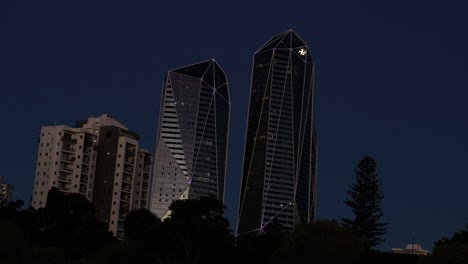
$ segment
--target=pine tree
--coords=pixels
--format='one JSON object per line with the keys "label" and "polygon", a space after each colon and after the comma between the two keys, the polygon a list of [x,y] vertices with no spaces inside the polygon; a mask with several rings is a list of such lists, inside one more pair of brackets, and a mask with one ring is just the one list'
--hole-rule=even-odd
{"label": "pine tree", "polygon": [[347,193],[350,196],[343,202],[351,208],[354,214],[354,219],[352,220],[344,218],[340,218],[344,227],[355,230],[363,246],[369,249],[386,240],[381,237],[387,232],[387,224],[380,221],[383,215],[381,205],[384,195],[380,189],[381,185],[381,182],[376,171],[377,165],[376,161],[371,157],[365,156],[358,164],[354,170],[356,175],[356,182],[351,185]]}

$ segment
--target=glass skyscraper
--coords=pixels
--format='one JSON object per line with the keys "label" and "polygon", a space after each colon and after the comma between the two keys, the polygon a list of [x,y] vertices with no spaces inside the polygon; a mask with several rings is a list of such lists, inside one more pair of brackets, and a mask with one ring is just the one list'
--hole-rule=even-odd
{"label": "glass skyscraper", "polygon": [[313,96],[314,64],[312,60],[306,43],[291,29],[272,38],[255,52],[252,73],[250,99],[243,165],[240,197],[237,224],[237,235],[256,232],[260,233],[264,232],[266,226],[274,221],[280,223],[285,230],[292,230],[296,224],[313,221],[315,217],[315,196],[316,178],[317,140],[313,125]]}
{"label": "glass skyscraper", "polygon": [[209,60],[203,62],[172,70],[167,73],[163,86],[155,160],[151,200],[151,211],[161,218],[167,217],[169,213],[168,208],[173,201],[179,199],[191,199],[203,196],[212,196],[224,203],[224,196],[230,108],[230,98],[226,75],[215,60]]}

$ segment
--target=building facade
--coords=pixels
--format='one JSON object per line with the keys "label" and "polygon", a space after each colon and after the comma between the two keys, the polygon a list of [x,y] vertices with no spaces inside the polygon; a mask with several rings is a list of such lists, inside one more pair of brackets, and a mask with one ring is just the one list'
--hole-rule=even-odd
{"label": "building facade", "polygon": [[150,210],[159,217],[164,218],[168,216],[170,212],[168,208],[173,201],[179,199],[194,199],[204,196],[212,196],[224,203],[224,197],[230,106],[229,88],[226,75],[215,60],[210,60],[172,70],[167,73],[164,83],[161,99],[161,103],[153,179]]}
{"label": "building facade", "polygon": [[110,231],[119,237],[123,237],[123,220],[130,210],[147,206],[152,156],[148,151],[139,148],[139,136],[108,115],[103,115],[99,117],[91,117],[84,121],[78,121],[73,128],[66,126],[46,126],[41,129],[32,200],[32,206],[37,209],[46,205],[47,193],[53,186],[66,193],[81,193],[96,206],[96,217],[100,220],[107,223]]}
{"label": "building facade", "polygon": [[36,165],[36,170],[34,182],[31,206],[37,209],[46,205],[48,191],[53,187],[57,187],[60,191],[70,193],[80,193],[90,200],[92,199],[96,160],[97,134],[91,129],[74,128],[61,125],[49,126],[42,127],[39,142]]}
{"label": "building facade", "polygon": [[313,97],[314,65],[306,43],[294,31],[290,30],[273,37],[258,50],[254,54],[247,128],[246,135],[237,224],[237,235],[249,233],[264,233],[267,225],[274,221],[279,223],[286,230],[292,230],[296,224],[314,221],[315,215],[316,163],[317,159],[317,140],[313,125]]}

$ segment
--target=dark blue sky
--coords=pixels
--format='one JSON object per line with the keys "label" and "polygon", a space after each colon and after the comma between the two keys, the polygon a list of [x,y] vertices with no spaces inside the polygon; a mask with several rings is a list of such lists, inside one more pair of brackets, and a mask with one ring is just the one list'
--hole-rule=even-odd
{"label": "dark blue sky", "polygon": [[390,223],[386,242],[379,247],[383,250],[402,246],[414,239],[430,250],[433,242],[463,228],[468,221],[468,193],[467,189],[468,139],[467,105],[468,97],[468,7],[466,1],[231,1],[166,1],[118,1],[0,1],[0,139],[0,175],[15,186],[15,197],[28,200],[31,192],[40,127],[54,123],[70,125],[91,115],[110,114],[140,135],[142,146],[154,152],[161,89],[164,76],[168,70],[214,57],[229,76],[232,106],[226,201],[230,221],[234,223],[237,208],[252,60],[254,52],[272,36],[291,28],[308,42],[310,52],[316,63],[315,104],[315,122],[319,137],[317,219],[336,219],[341,216],[351,216],[351,211],[343,204],[348,186],[354,179],[353,168],[363,155],[372,155],[379,163],[378,171],[383,181],[385,221]]}

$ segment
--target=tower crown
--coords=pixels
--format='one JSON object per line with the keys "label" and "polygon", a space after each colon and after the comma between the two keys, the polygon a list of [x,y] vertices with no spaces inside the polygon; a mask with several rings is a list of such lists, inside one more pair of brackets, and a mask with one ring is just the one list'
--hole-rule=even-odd
{"label": "tower crown", "polygon": [[256,53],[267,51],[273,49],[295,49],[302,48],[307,49],[307,45],[305,41],[300,37],[298,36],[294,30],[290,29],[277,35],[269,39],[261,48],[256,51]]}

